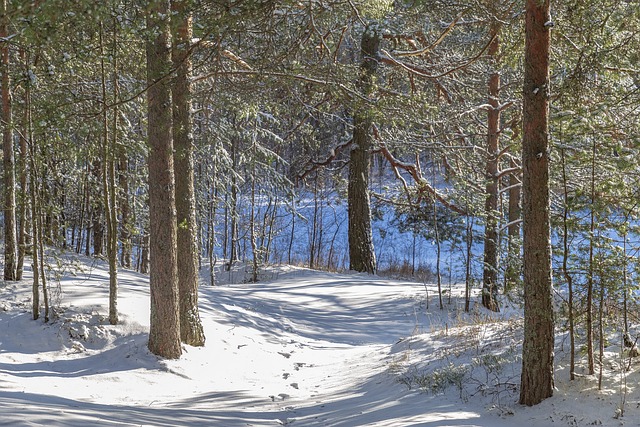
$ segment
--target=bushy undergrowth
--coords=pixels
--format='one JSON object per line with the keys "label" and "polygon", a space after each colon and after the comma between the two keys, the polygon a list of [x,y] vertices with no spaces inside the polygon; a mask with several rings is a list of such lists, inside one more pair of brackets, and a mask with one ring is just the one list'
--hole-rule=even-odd
{"label": "bushy undergrowth", "polygon": [[[520,372],[521,348],[521,321],[516,317],[504,319],[463,313],[457,313],[455,318],[453,327],[448,321],[441,329],[433,330],[429,333],[412,337],[404,350],[400,351],[401,356],[395,360],[390,369],[398,381],[410,390],[417,390],[434,395],[447,393],[451,389],[455,390],[460,399],[466,401],[475,396],[489,397],[494,404],[501,406],[506,399],[511,401],[517,390],[518,377]],[[451,314],[447,317],[451,320]]]}

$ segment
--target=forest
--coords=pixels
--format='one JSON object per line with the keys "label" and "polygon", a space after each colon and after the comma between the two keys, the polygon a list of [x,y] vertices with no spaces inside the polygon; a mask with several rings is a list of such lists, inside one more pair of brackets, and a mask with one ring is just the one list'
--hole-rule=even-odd
{"label": "forest", "polygon": [[60,315],[52,297],[52,266],[71,253],[105,261],[108,266],[108,324],[119,324],[119,275],[131,271],[149,275],[150,315],[148,351],[166,360],[180,359],[186,346],[203,347],[207,334],[199,314],[199,293],[241,268],[241,283],[256,284],[273,264],[406,280],[432,286],[441,311],[457,283],[467,314],[478,304],[487,316],[517,309],[524,320],[518,402],[529,407],[553,396],[555,339],[566,334],[572,381],[581,366],[602,385],[605,353],[612,336],[624,339],[625,355],[637,356],[639,216],[640,102],[640,6],[636,0],[281,0],[0,0],[0,73],[2,148],[3,285],[23,281],[29,267],[31,320],[48,323]]}

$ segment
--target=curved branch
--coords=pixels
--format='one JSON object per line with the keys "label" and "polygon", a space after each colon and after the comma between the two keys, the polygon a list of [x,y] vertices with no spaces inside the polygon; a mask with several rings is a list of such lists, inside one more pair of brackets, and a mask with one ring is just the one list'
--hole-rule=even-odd
{"label": "curved branch", "polygon": [[321,161],[309,160],[305,166],[304,171],[296,177],[296,184],[310,174],[320,168],[329,164],[336,159],[337,155],[344,149],[352,144],[353,139],[349,139],[349,140],[336,146],[335,148],[331,149],[328,157]]}
{"label": "curved branch", "polygon": [[[393,155],[388,149],[385,143],[381,141],[377,127],[374,124],[374,133],[379,142],[379,151],[397,172],[398,168],[404,170],[410,174],[417,186],[419,192],[426,192],[430,194],[447,208],[462,215],[468,215],[468,212],[464,209],[449,201],[432,186],[428,182],[422,175],[417,165],[403,162],[393,156]],[[396,171],[396,176],[398,175]]]}

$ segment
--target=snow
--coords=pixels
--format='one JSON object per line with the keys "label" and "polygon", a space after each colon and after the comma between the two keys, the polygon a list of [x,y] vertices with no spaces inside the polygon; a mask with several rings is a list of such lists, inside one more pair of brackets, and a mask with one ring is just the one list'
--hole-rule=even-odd
{"label": "snow", "polygon": [[[149,322],[148,277],[129,271],[120,271],[119,304],[121,323],[112,327],[107,320],[108,273],[104,262],[67,256],[67,262],[57,265],[63,274],[51,283],[57,313],[49,324],[30,319],[31,280],[0,285],[0,425],[23,426],[395,426],[460,426],[637,425],[639,393],[634,389],[639,380],[636,361],[625,376],[619,366],[626,362],[615,345],[608,348],[603,391],[597,391],[597,378],[583,374],[569,383],[565,336],[558,335],[556,394],[531,409],[517,404],[522,330],[521,309],[509,306],[500,314],[487,313],[474,303],[470,313],[463,312],[462,287],[454,287],[452,295],[444,295],[445,311],[438,308],[435,287],[425,285],[358,274],[333,274],[286,266],[265,268],[260,284],[243,283],[243,270],[230,275],[219,274],[219,287],[200,286],[200,311],[207,338],[205,348],[186,347],[179,360],[161,360],[146,349]],[[614,419],[623,397],[626,401],[624,417]],[[627,380],[627,394],[622,394],[622,381]]]}

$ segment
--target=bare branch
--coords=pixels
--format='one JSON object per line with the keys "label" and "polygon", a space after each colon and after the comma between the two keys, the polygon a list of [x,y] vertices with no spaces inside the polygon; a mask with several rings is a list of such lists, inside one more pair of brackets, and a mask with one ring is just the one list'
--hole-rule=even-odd
{"label": "bare branch", "polygon": [[450,202],[423,178],[418,166],[414,164],[403,162],[395,158],[388,149],[385,143],[380,140],[378,131],[376,126],[374,124],[374,133],[377,137],[379,141],[379,151],[391,165],[395,168],[404,170],[410,174],[417,186],[419,193],[426,192],[430,194],[447,208],[462,215],[468,215],[467,211]]}
{"label": "bare branch", "polygon": [[329,164],[336,159],[337,155],[344,149],[348,147],[353,143],[353,139],[349,139],[349,140],[336,146],[335,148],[331,149],[328,157],[321,161],[309,160],[305,166],[304,171],[296,177],[296,184],[300,181],[305,179],[309,174],[315,171],[320,168]]}

